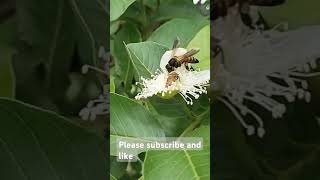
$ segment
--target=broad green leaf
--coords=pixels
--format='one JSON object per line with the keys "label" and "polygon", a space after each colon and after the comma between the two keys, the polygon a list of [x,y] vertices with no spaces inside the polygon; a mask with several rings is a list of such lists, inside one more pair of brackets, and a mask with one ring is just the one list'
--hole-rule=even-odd
{"label": "broad green leaf", "polygon": [[17,3],[17,22],[19,31],[20,39],[24,39],[25,43],[18,50],[13,62],[17,78],[17,96],[20,97],[19,92],[20,90],[24,92],[32,91],[33,85],[29,85],[36,82],[40,79],[39,85],[41,85],[43,89],[49,88],[46,93],[55,97],[56,101],[62,101],[64,98],[64,92],[68,84],[68,76],[69,66],[74,49],[72,36],[74,32],[73,25],[73,16],[68,3],[64,0],[50,1],[34,0],[27,2],[19,0]]}
{"label": "broad green leaf", "polygon": [[135,3],[135,0],[110,0],[110,21],[113,21],[119,18],[134,1]]}
{"label": "broad green leaf", "polygon": [[130,58],[128,54],[126,49],[125,44],[132,43],[140,42],[141,40],[141,35],[138,29],[134,24],[130,23],[125,23],[120,30],[115,36],[114,41],[114,45],[112,51],[113,55],[115,58],[115,68],[116,72],[124,84],[126,90],[129,90],[131,87],[133,76],[134,69]]}
{"label": "broad green leaf", "polygon": [[15,18],[11,18],[1,24],[0,25],[0,43],[1,41],[0,48],[0,97],[4,97],[13,98],[15,95],[15,79],[14,70],[12,66],[12,60],[15,49],[14,50],[14,45],[17,39],[16,35],[17,31],[16,24],[16,20]]}
{"label": "broad green leaf", "polygon": [[186,136],[190,137],[203,137],[203,150],[195,151],[184,150],[178,151],[148,151],[145,158],[144,165],[144,173],[143,171],[144,180],[159,180],[163,179],[172,180],[184,180],[199,179],[203,180],[210,179],[210,126],[201,126]]}
{"label": "broad green leaf", "polygon": [[191,18],[189,19],[173,19],[167,22],[161,26],[155,31],[152,34],[149,38],[148,41],[153,41],[163,45],[169,48],[171,48],[174,40],[178,37],[180,39],[181,47],[186,47],[189,43],[200,30],[205,26],[209,24],[209,21],[203,18]]}
{"label": "broad green leaf", "polygon": [[168,48],[157,43],[153,42],[147,42],[149,41],[145,42],[128,44],[127,49],[130,55],[130,57],[132,61],[133,66],[136,72],[136,75],[140,78],[142,77],[147,78],[151,77],[151,75],[155,73],[158,68],[159,70],[160,62],[162,56]]}
{"label": "broad green leaf", "polygon": [[[152,19],[159,20],[157,21],[175,18],[183,18],[188,19],[198,17],[202,17],[200,9],[199,9],[193,4],[192,0],[178,0],[180,1],[174,0],[161,0],[159,10],[153,15]],[[149,1],[151,0],[147,0]]]}
{"label": "broad green leaf", "polygon": [[120,22],[122,21],[112,21],[110,24],[110,35],[111,35],[117,32],[119,28],[121,23]]}
{"label": "broad green leaf", "polygon": [[119,162],[117,161],[117,157],[113,156],[110,156],[109,165],[110,163],[110,176],[112,176],[116,179],[120,179],[126,172],[126,170],[128,162]]}
{"label": "broad green leaf", "polygon": [[159,121],[164,128],[165,133],[167,137],[176,137],[183,133],[186,128],[193,122],[195,118],[191,113],[187,105],[180,95],[176,95],[176,97],[169,99],[163,99],[157,96],[156,96],[149,98],[149,102],[148,107],[154,114],[154,115]]}
{"label": "broad green leaf", "polygon": [[13,49],[10,48],[0,44],[0,97],[4,97],[13,98],[15,95],[15,78],[13,69],[12,65],[12,61]]}
{"label": "broad green leaf", "polygon": [[105,50],[109,48],[108,28],[110,28],[108,18],[107,20],[109,10],[105,8],[108,3],[101,0],[95,0],[91,1],[83,0],[68,0],[72,10],[74,18],[75,25],[72,27],[75,38],[81,59],[83,63],[93,65],[97,65],[101,64],[97,58],[99,48],[103,46]]}
{"label": "broad green leaf", "polygon": [[115,155],[116,138],[124,138],[126,137],[131,138],[142,139],[145,137],[164,137],[164,131],[161,125],[158,120],[153,117],[151,113],[140,104],[124,96],[119,95],[111,92],[110,97],[110,102],[111,106],[110,111],[110,122],[111,150],[111,154]]}
{"label": "broad green leaf", "polygon": [[107,175],[105,171],[107,167],[106,142],[95,134],[91,133],[84,129],[72,123],[67,119],[54,113],[43,110],[23,103],[5,99],[0,99],[0,117],[1,122],[0,133],[0,159],[1,175],[2,179],[22,180],[26,179],[39,180],[58,180],[62,179],[77,180],[91,180],[94,176],[94,179],[105,179]]}
{"label": "broad green leaf", "polygon": [[158,0],[144,0],[143,3],[147,6],[153,9],[156,9],[158,6]]}
{"label": "broad green leaf", "polygon": [[[106,47],[109,43],[107,40],[107,24],[108,20],[106,19],[107,11],[102,3],[98,0],[93,1],[77,0],[70,0],[66,1],[62,0],[52,1],[32,0],[27,2],[19,0],[17,2],[17,21],[19,32],[19,39],[22,39],[24,43],[19,46],[18,52],[14,59],[14,64],[17,80],[17,98],[24,100],[33,104],[38,104],[38,99],[42,98],[42,104],[64,104],[65,98],[65,92],[69,85],[69,81],[68,77],[71,65],[71,60],[76,59],[82,61],[81,64],[97,64],[98,47],[102,46]],[[33,97],[36,90],[38,97]]]}
{"label": "broad green leaf", "polygon": [[316,12],[318,12],[318,7],[320,6],[320,2],[317,0],[308,0],[303,3],[299,0],[289,0],[291,1],[286,1],[283,5],[272,7],[268,7],[260,8],[262,15],[271,26],[278,25],[276,24],[287,22],[289,26],[290,29],[298,27],[304,25],[312,25],[319,24],[320,22],[320,14]]}
{"label": "broad green leaf", "polygon": [[187,46],[187,49],[195,48],[199,48],[200,50],[201,51],[194,56],[195,57],[199,60],[199,63],[192,65],[192,66],[196,68],[200,68],[200,70],[210,69],[210,25],[207,25],[200,30]]}

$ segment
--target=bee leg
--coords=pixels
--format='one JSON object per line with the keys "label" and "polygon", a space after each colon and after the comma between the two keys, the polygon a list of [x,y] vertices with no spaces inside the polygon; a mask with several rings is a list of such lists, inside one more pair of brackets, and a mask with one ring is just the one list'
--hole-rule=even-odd
{"label": "bee leg", "polygon": [[189,71],[194,71],[194,68],[189,64],[185,64],[185,68]]}
{"label": "bee leg", "polygon": [[188,64],[185,64],[185,68],[188,70],[190,70],[190,68]]}

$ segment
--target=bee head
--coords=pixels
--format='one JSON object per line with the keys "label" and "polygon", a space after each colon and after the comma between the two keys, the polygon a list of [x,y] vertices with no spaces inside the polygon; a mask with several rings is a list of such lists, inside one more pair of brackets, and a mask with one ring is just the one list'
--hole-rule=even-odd
{"label": "bee head", "polygon": [[176,58],[171,58],[168,63],[170,66],[175,67],[179,67],[179,64]]}

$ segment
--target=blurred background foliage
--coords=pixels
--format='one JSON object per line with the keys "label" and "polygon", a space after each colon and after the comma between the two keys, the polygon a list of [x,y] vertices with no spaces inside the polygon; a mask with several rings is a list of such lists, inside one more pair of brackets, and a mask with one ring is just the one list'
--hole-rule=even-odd
{"label": "blurred background foliage", "polygon": [[103,69],[105,62],[98,57],[99,47],[108,52],[109,46],[108,36],[109,32],[108,22],[109,10],[108,1],[99,0],[95,1],[81,0],[32,0],[28,1],[20,0],[0,0],[0,135],[0,179],[16,180],[25,179],[68,179],[73,180],[105,179],[108,162],[106,139],[104,139],[106,127],[106,117],[102,117],[93,122],[87,122],[80,120],[78,113],[86,105],[88,101],[96,98],[103,92],[103,86],[107,81],[105,75],[91,72],[85,75],[81,73],[81,68],[85,63]]}
{"label": "blurred background foliage", "polygon": [[[320,96],[319,95],[319,77],[307,79],[309,84],[309,89],[312,94],[312,98],[311,103],[306,103],[300,100],[290,104],[283,99],[277,99],[286,104],[288,110],[283,117],[278,119],[272,118],[271,114],[256,106],[250,106],[264,119],[266,134],[263,138],[252,136],[247,136],[244,130],[238,121],[223,104],[217,101],[212,105],[213,121],[213,128],[212,133],[214,145],[211,154],[213,157],[213,175],[215,179],[220,180],[297,180],[320,179],[319,167],[320,163],[320,153],[319,149],[320,141],[319,111]],[[308,0],[304,1],[294,0],[287,0],[283,5],[272,7],[260,7],[260,13],[270,27],[283,22],[288,22],[289,30],[294,29],[308,25],[319,25],[320,21],[320,14],[318,13],[319,1],[315,0]]]}

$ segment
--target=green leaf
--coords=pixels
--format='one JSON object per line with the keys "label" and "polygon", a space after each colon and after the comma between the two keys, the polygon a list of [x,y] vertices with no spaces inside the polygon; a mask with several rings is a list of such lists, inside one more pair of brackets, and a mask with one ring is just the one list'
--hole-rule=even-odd
{"label": "green leaf", "polygon": [[148,151],[145,158],[144,165],[144,170],[143,175],[145,180],[158,180],[162,179],[173,180],[202,179],[200,180],[210,179],[210,126],[201,126],[189,134],[188,133],[188,137],[203,137],[203,150],[197,151],[190,151],[186,150],[176,151]]}
{"label": "green leaf", "polygon": [[320,22],[320,14],[314,12],[318,12],[318,7],[320,6],[320,2],[317,0],[308,0],[308,2],[301,4],[301,0],[289,0],[291,1],[286,1],[283,5],[272,7],[263,7],[259,8],[262,14],[262,15],[271,26],[278,25],[276,24],[287,22],[289,26],[290,30],[292,28],[296,28],[305,25],[312,25],[319,24]]}
{"label": "green leaf", "polygon": [[17,32],[16,22],[16,18],[11,18],[1,24],[0,25],[0,43],[1,41],[0,48],[0,97],[14,98],[15,96],[15,77],[14,70],[12,66],[12,61],[15,50],[14,46],[17,40],[16,34]]}
{"label": "green leaf", "polygon": [[130,55],[134,69],[136,70],[136,74],[139,78],[142,77],[146,78],[151,77],[151,75],[155,73],[157,69],[159,69],[160,65],[160,61],[162,56],[168,48],[157,43],[153,42],[142,42],[140,43],[135,43],[129,44],[127,45],[127,49]]}
{"label": "green leaf", "polygon": [[148,106],[150,110],[154,113],[154,115],[159,121],[164,128],[165,133],[167,137],[176,137],[182,134],[187,127],[193,122],[195,118],[191,113],[188,107],[185,102],[179,94],[175,97],[170,99],[163,99],[157,96],[156,96],[149,98],[149,102]]}
{"label": "green leaf", "polygon": [[183,18],[188,19],[198,17],[198,18],[202,17],[201,12],[193,3],[191,0],[178,0],[180,1],[174,0],[161,0],[160,6],[158,11],[157,11],[155,15],[153,15],[152,19],[159,21],[168,19],[177,18]]}
{"label": "green leaf", "polygon": [[147,6],[153,9],[156,9],[158,6],[158,0],[144,0],[143,3]]}
{"label": "green leaf", "polygon": [[131,60],[128,54],[126,49],[125,44],[136,42],[140,42],[141,40],[141,35],[138,29],[134,24],[130,23],[125,23],[120,30],[115,36],[114,41],[114,46],[112,50],[113,55],[115,58],[115,63],[116,73],[117,73],[124,84],[126,90],[129,90],[131,87],[133,77],[133,73],[134,69],[133,69]]}
{"label": "green leaf", "polygon": [[120,26],[121,22],[120,24],[121,21],[112,21],[110,24],[110,35],[115,34],[118,30]]}
{"label": "green leaf", "polygon": [[72,36],[73,32],[73,15],[67,2],[63,0],[50,1],[33,0],[29,2],[21,1],[17,1],[17,23],[18,25],[20,38],[26,42],[18,49],[19,50],[13,61],[17,79],[17,96],[20,97],[20,91],[27,92],[32,90],[33,86],[31,85],[39,79],[41,85],[43,89],[49,88],[45,91],[55,97],[56,101],[62,101],[64,98],[64,92],[68,84],[68,76],[69,66],[73,52],[73,40]]}
{"label": "green leaf", "polygon": [[53,113],[19,102],[4,99],[0,99],[0,115],[1,119],[0,136],[0,166],[2,170],[1,177],[4,179],[9,179],[56,180],[64,179],[77,180],[89,180],[93,177],[96,179],[105,179],[106,175],[105,171],[107,167],[106,145],[104,140],[96,135],[81,128],[65,118]]}
{"label": "green leaf", "polygon": [[108,14],[108,10],[106,7],[107,2],[103,3],[103,0],[86,1],[88,0],[68,0],[71,7],[73,11],[75,25],[72,27],[75,40],[76,40],[81,60],[84,63],[92,65],[97,65],[101,64],[97,59],[98,51],[100,47],[104,47],[104,49],[109,49],[109,42],[108,35],[109,21],[107,20]]}
{"label": "green leaf", "polygon": [[[19,39],[23,40],[14,59],[14,64],[17,80],[17,98],[35,104],[47,107],[45,104],[56,104],[63,106],[65,103],[65,93],[70,83],[68,76],[73,58],[77,57],[81,63],[90,64],[97,64],[97,58],[99,45],[105,47],[110,43],[106,40],[108,35],[107,30],[107,11],[103,3],[98,0],[93,1],[79,0],[62,0],[52,1],[32,0],[27,2],[19,0],[17,2],[17,21],[19,32]],[[38,97],[33,97],[36,90]],[[42,103],[36,102],[41,98]]]}
{"label": "green leaf", "polygon": [[116,138],[133,138],[139,140],[143,140],[144,137],[164,137],[164,131],[158,120],[153,117],[151,113],[140,104],[126,97],[114,93],[110,93],[110,102],[111,106],[110,115],[110,121],[111,151],[111,155],[116,155],[115,150],[116,144]]}
{"label": "green leaf", "polygon": [[209,69],[210,69],[210,25],[207,25],[200,30],[187,46],[187,49],[195,48],[199,48],[200,50],[200,52],[195,55],[196,58],[199,59],[199,63],[193,65],[196,69],[199,68],[202,70]]}
{"label": "green leaf", "polygon": [[161,26],[155,31],[152,34],[149,38],[148,41],[153,41],[166,46],[166,47],[171,48],[174,40],[177,37],[179,37],[181,45],[181,47],[186,47],[189,43],[200,30],[205,26],[209,24],[209,21],[203,18],[193,18],[189,19],[173,19],[167,22]]}
{"label": "green leaf", "polygon": [[12,66],[12,61],[13,49],[10,48],[0,44],[0,97],[4,97],[13,98],[15,95],[15,77],[14,72]]}
{"label": "green leaf", "polygon": [[110,21],[113,21],[119,18],[134,1],[135,3],[135,0],[111,0],[110,3]]}
{"label": "green leaf", "polygon": [[108,157],[110,158],[109,163],[110,161],[110,175],[114,177],[116,179],[120,179],[126,172],[126,170],[128,162],[119,162],[117,161],[117,157],[113,156]]}

